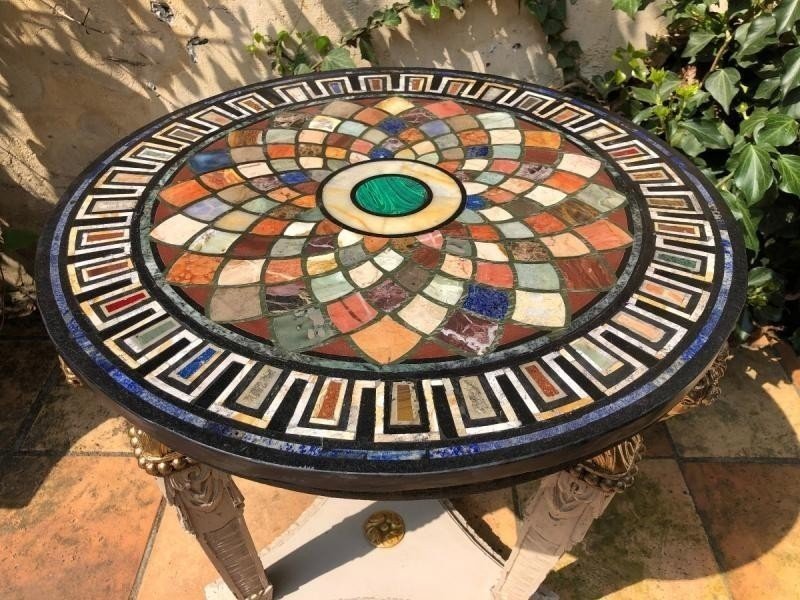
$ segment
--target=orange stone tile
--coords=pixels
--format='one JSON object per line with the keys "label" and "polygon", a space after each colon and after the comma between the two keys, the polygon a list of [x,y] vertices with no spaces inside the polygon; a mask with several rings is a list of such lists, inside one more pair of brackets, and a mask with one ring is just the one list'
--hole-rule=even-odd
{"label": "orange stone tile", "polygon": [[382,111],[371,107],[367,107],[356,114],[354,119],[370,125],[375,125],[390,115]]}
{"label": "orange stone tile", "polygon": [[459,133],[458,137],[463,145],[467,146],[489,144],[489,138],[488,133],[484,130],[472,130]]}
{"label": "orange stone tile", "polygon": [[159,193],[159,197],[164,201],[175,206],[181,207],[201,198],[208,196],[210,192],[198,182],[194,180],[190,180],[178,184],[172,185],[164,189]]}
{"label": "orange stone tile", "polygon": [[191,253],[187,252],[175,261],[166,276],[166,280],[171,283],[190,285],[201,285],[208,284],[212,281],[219,266],[222,261],[222,257],[214,257]]}
{"label": "orange stone tile", "polygon": [[426,105],[425,108],[430,112],[440,118],[445,118],[457,115],[465,114],[464,109],[457,103],[451,100],[443,100],[445,101],[436,102]]}
{"label": "orange stone tile", "polygon": [[564,230],[567,225],[554,216],[548,213],[540,213],[524,219],[524,221],[528,224],[538,233],[542,234],[549,233],[553,233]]}
{"label": "orange stone tile", "polygon": [[494,226],[486,224],[482,225],[469,225],[468,229],[472,238],[479,241],[488,241],[501,239]]}
{"label": "orange stone tile", "polygon": [[369,322],[377,315],[377,311],[369,304],[366,301],[360,293],[355,293],[339,301],[329,304],[327,308],[331,320],[338,330],[345,333],[353,330]]}
{"label": "orange stone tile", "polygon": [[800,598],[800,578],[797,573],[800,562],[800,465],[756,464],[699,462],[684,464],[685,476],[698,510],[719,553],[732,596],[736,600],[770,600]]}
{"label": "orange stone tile", "polygon": [[425,137],[423,133],[419,129],[415,128],[409,128],[400,133],[397,137],[402,140],[409,144],[423,140]]}
{"label": "orange stone tile", "polygon": [[271,260],[268,264],[264,274],[264,282],[268,284],[282,283],[296,279],[302,276],[302,267],[300,258],[294,258],[290,259],[277,259]]}
{"label": "orange stone tile", "polygon": [[374,253],[381,249],[389,242],[389,238],[373,236],[365,236],[363,239],[363,243],[366,250],[370,253]]}
{"label": "orange stone tile", "polygon": [[351,146],[351,150],[358,153],[367,154],[374,148],[374,144],[365,140],[360,139],[353,142]]}
{"label": "orange stone tile", "polygon": [[201,176],[201,181],[206,185],[212,189],[217,190],[236,184],[242,183],[244,181],[235,170],[229,168],[208,173]]}
{"label": "orange stone tile", "polygon": [[509,265],[505,264],[478,262],[476,278],[478,282],[495,287],[506,288],[511,288],[513,285],[513,274]]}
{"label": "orange stone tile", "polygon": [[272,236],[277,236],[288,226],[289,222],[281,220],[269,218],[265,218],[258,222],[256,226],[252,228],[251,233],[259,235]]}
{"label": "orange stone tile", "polygon": [[515,172],[520,166],[519,161],[504,159],[499,159],[493,161],[489,167],[490,171],[505,173],[509,174]]}
{"label": "orange stone tile", "polygon": [[555,149],[559,148],[561,144],[561,135],[555,132],[539,131],[525,131],[524,134],[525,146],[531,146]]}
{"label": "orange stone tile", "polygon": [[632,237],[626,232],[607,220],[603,219],[583,226],[576,227],[575,230],[579,234],[595,248],[599,250],[607,250],[624,246],[632,242]]}
{"label": "orange stone tile", "polygon": [[228,143],[231,147],[252,146],[257,146],[260,142],[260,138],[263,133],[261,130],[251,129],[235,131],[228,135]]}
{"label": "orange stone tile", "polygon": [[295,148],[294,144],[268,144],[266,148],[267,156],[272,159],[287,158],[295,157]]}
{"label": "orange stone tile", "polygon": [[304,208],[313,208],[316,204],[316,200],[315,196],[311,195],[305,195],[291,201],[291,203],[297,206]]}
{"label": "orange stone tile", "polygon": [[367,355],[380,364],[388,364],[398,359],[414,348],[421,339],[419,335],[386,316],[378,322],[355,333],[351,337],[355,344]]}
{"label": "orange stone tile", "polygon": [[578,190],[586,184],[586,179],[574,174],[561,171],[556,171],[553,175],[543,182],[544,184],[562,191],[569,194]]}
{"label": "orange stone tile", "polygon": [[275,190],[270,191],[267,195],[272,199],[279,202],[284,202],[295,198],[300,195],[298,192],[291,188],[287,187],[282,187]]}
{"label": "orange stone tile", "polygon": [[347,155],[347,149],[330,146],[327,146],[325,152],[325,156],[329,158],[338,159],[344,159]]}
{"label": "orange stone tile", "polygon": [[6,459],[0,478],[0,540],[3,550],[0,554],[0,597],[17,600],[40,600],[54,598],[128,598],[162,497],[152,478],[138,468],[132,458],[91,456],[54,458],[26,456]]}
{"label": "orange stone tile", "polygon": [[[173,508],[166,507],[142,580],[136,600],[195,600],[204,598],[204,586],[217,580],[219,576],[194,537],[183,529]],[[263,550],[290,527],[314,501],[315,496],[295,492],[241,479],[234,478],[245,498],[244,515],[257,550]],[[86,599],[98,597],[89,595]]]}
{"label": "orange stone tile", "polygon": [[516,198],[517,194],[498,188],[493,187],[484,191],[481,195],[494,203],[498,204],[508,202]]}
{"label": "orange stone tile", "polygon": [[333,222],[327,219],[322,219],[316,227],[315,232],[318,235],[323,235],[339,233],[341,231],[341,227]]}

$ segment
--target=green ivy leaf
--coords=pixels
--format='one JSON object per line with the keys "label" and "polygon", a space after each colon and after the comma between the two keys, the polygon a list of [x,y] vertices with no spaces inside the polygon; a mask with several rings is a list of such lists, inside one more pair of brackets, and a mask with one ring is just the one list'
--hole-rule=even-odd
{"label": "green ivy leaf", "polygon": [[358,46],[361,56],[361,58],[373,64],[377,64],[377,56],[371,39],[367,36],[362,36],[358,38]]}
{"label": "green ivy leaf", "polygon": [[735,183],[738,189],[741,190],[747,201],[748,205],[756,204],[763,196],[774,180],[774,176],[771,164],[769,152],[764,148],[755,144],[747,144],[740,153],[739,160],[733,174]]}
{"label": "green ivy leaf", "polygon": [[684,120],[679,123],[678,127],[685,129],[694,135],[700,143],[704,144],[707,148],[720,149],[724,149],[729,148],[733,141],[733,133],[722,121],[702,120]]}
{"label": "green ivy leaf", "polygon": [[755,92],[753,98],[756,99],[762,99],[767,100],[771,99],[780,86],[780,77],[772,77],[762,80]]}
{"label": "green ivy leaf", "polygon": [[779,156],[775,161],[775,165],[780,175],[779,189],[787,193],[790,193],[800,197],[800,156],[784,154]]}
{"label": "green ivy leaf", "polygon": [[800,18],[800,0],[782,0],[773,12],[776,19],[776,33],[779,35],[793,29],[794,25]]}
{"label": "green ivy leaf", "polygon": [[789,116],[781,113],[771,113],[764,121],[763,127],[759,128],[754,135],[756,143],[761,144],[768,144],[777,147],[786,146],[794,142],[797,137],[798,131],[798,124],[796,120]]}
{"label": "green ivy leaf", "polygon": [[781,78],[781,90],[784,97],[791,91],[800,85],[800,47],[797,47],[785,53],[782,60],[784,67],[784,72]]}
{"label": "green ivy leaf", "polygon": [[634,18],[637,12],[639,11],[642,4],[641,0],[613,0],[612,5],[613,9],[617,10],[621,10],[625,12],[629,17]]}
{"label": "green ivy leaf", "polygon": [[738,71],[734,68],[730,67],[711,72],[706,79],[704,85],[713,98],[722,106],[726,114],[728,114],[731,102],[738,91],[736,87],[741,78]]}
{"label": "green ivy leaf", "polygon": [[669,141],[670,145],[680,149],[689,156],[693,157],[697,156],[706,150],[706,146],[699,141],[694,135],[684,128],[678,127],[673,127],[674,131],[670,134]]}
{"label": "green ivy leaf", "polygon": [[319,36],[314,39],[314,44],[315,48],[320,55],[325,55],[331,48],[331,39],[327,36]]}
{"label": "green ivy leaf", "polygon": [[694,31],[689,34],[689,37],[687,43],[681,56],[685,58],[690,58],[692,63],[701,50],[702,50],[713,40],[719,37],[719,35],[708,31]]}
{"label": "green ivy leaf", "polygon": [[390,28],[395,28],[399,26],[402,21],[400,16],[398,12],[394,9],[390,8],[385,11],[383,15],[382,22],[383,25]]}
{"label": "green ivy leaf", "polygon": [[322,71],[326,71],[338,69],[354,68],[356,66],[348,50],[344,47],[338,47],[331,50],[323,59],[320,67]]}
{"label": "green ivy leaf", "polygon": [[441,9],[439,5],[436,0],[433,0],[430,6],[429,13],[431,18],[435,20],[439,19],[441,15]]}
{"label": "green ivy leaf", "polygon": [[754,110],[752,114],[741,123],[739,129],[739,134],[742,136],[749,136],[754,135],[756,131],[762,127],[766,119],[770,114],[769,110],[763,107],[759,107]]}
{"label": "green ivy leaf", "polygon": [[308,64],[302,62],[295,65],[292,72],[296,75],[311,73],[314,71]]}
{"label": "green ivy leaf", "polygon": [[776,20],[774,16],[770,15],[763,15],[749,22],[746,22],[738,27],[734,34],[734,39],[740,44],[740,48],[735,54],[736,58],[747,56],[755,53],[761,50],[771,42],[770,35],[775,31],[776,25]]}
{"label": "green ivy leaf", "polygon": [[636,99],[651,105],[661,104],[660,99],[655,91],[651,88],[633,87],[628,92]]}
{"label": "green ivy leaf", "polygon": [[731,192],[723,189],[720,192],[737,221],[741,224],[745,240],[745,246],[753,252],[757,252],[759,248],[759,240],[757,234],[757,229],[747,205],[738,196]]}

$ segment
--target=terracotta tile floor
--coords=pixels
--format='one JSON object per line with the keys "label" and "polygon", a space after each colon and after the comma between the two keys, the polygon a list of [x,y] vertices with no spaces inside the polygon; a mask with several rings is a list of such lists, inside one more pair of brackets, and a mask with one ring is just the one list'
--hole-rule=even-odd
{"label": "terracotta tile floor", "polygon": [[[721,402],[651,428],[646,435],[648,452],[634,487],[616,498],[582,543],[565,556],[545,583],[563,599],[626,598],[648,599],[701,598],[748,600],[800,599],[800,395],[778,358],[786,349],[763,345],[759,348],[737,350],[724,380]],[[57,598],[68,600],[102,599],[175,600],[202,598],[203,587],[217,577],[199,548],[180,527],[172,509],[166,509],[155,484],[137,468],[129,455],[124,423],[89,390],[65,385],[53,350],[35,319],[9,322],[0,335],[0,598],[17,600]],[[457,499],[453,501],[488,542],[503,554],[515,542],[517,514],[536,487],[535,482],[500,491]],[[258,548],[263,548],[282,532],[309,506],[315,497],[240,480],[246,499],[246,514]]]}

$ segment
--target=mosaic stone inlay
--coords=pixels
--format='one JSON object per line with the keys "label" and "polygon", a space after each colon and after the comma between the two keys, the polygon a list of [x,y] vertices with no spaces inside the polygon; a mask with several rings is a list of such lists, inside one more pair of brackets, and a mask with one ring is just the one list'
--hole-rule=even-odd
{"label": "mosaic stone inlay", "polygon": [[42,240],[38,272],[40,303],[50,332],[70,364],[89,381],[170,441],[235,471],[296,487],[363,494],[439,490],[557,466],[580,453],[599,451],[665,411],[712,360],[735,321],[744,299],[744,251],[730,212],[691,165],[632,124],[552,90],[485,75],[420,69],[332,72],[270,81],[223,94],[168,116],[126,139],[87,170],[65,197]]}
{"label": "mosaic stone inlay", "polygon": [[214,322],[223,323],[288,352],[307,351],[382,365],[400,361],[479,356],[542,333],[568,327],[573,315],[612,288],[632,238],[625,209],[627,198],[616,189],[602,160],[594,158],[560,134],[518,119],[508,112],[482,108],[466,102],[381,96],[362,100],[336,100],[304,109],[277,112],[270,118],[236,129],[191,155],[173,177],[159,188],[150,238],[155,244],[165,280]]}

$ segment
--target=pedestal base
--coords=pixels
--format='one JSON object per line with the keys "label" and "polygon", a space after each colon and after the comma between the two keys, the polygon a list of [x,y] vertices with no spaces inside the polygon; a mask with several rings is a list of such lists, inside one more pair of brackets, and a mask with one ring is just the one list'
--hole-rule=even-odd
{"label": "pedestal base", "polygon": [[[392,502],[378,502],[342,499],[319,499],[294,526],[269,547],[259,553],[275,590],[275,600],[430,600],[434,598],[457,598],[461,600],[488,600],[492,586],[500,575],[502,568],[495,558],[473,538],[440,502],[432,500]],[[365,536],[364,525],[374,513],[387,510],[398,513],[404,521],[405,532],[401,541],[391,548],[374,547]],[[206,600],[233,600],[233,596],[219,579],[206,587]]]}

